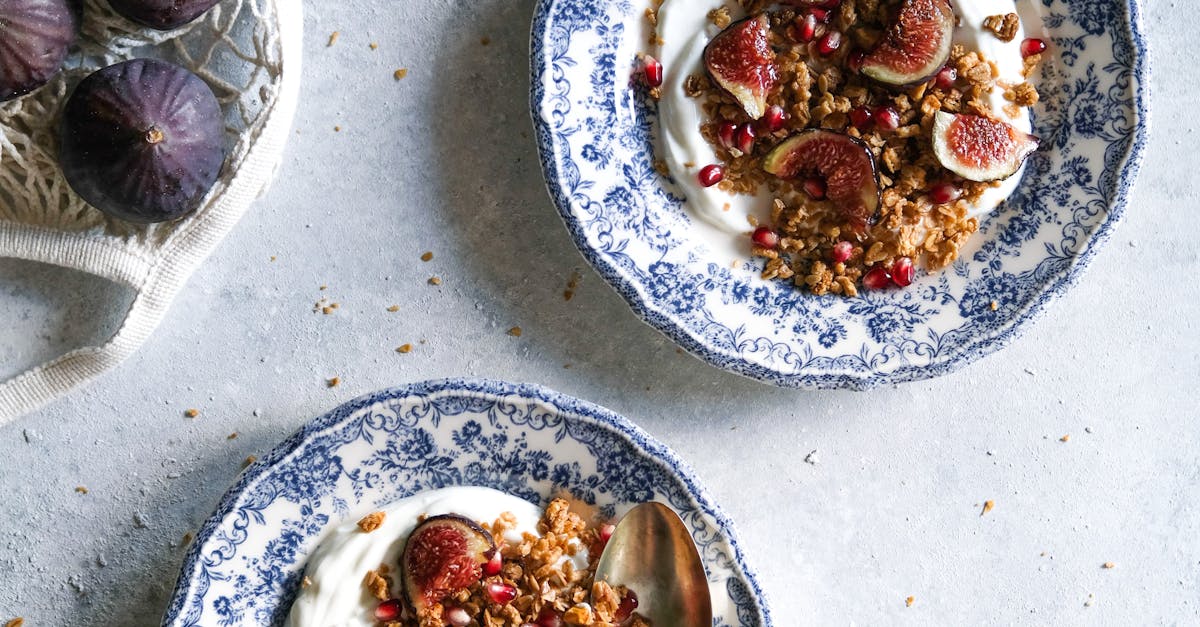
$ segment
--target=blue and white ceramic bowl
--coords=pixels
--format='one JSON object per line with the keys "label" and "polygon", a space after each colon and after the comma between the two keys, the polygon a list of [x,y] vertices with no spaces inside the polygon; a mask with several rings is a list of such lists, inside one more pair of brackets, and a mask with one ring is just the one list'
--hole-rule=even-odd
{"label": "blue and white ceramic bowl", "polygon": [[761,592],[738,547],[731,521],[722,513],[682,460],[626,419],[600,407],[534,386],[485,381],[448,380],[415,384],[358,398],[315,420],[245,471],[199,532],[188,553],[163,624],[171,626],[282,625],[298,590],[307,557],[325,530],[418,492],[457,485],[488,486],[545,506],[550,497],[564,492],[617,516],[636,503],[657,500],[673,506],[687,524],[703,558],[714,593],[714,627],[773,625]]}
{"label": "blue and white ceramic bowl", "polygon": [[1148,65],[1139,0],[1020,0],[1023,7],[1041,18],[1025,22],[1026,31],[1052,44],[1037,84],[1043,98],[1034,111],[1036,132],[1043,140],[1016,194],[986,221],[956,264],[903,290],[871,292],[860,298],[816,297],[782,281],[760,281],[755,265],[731,270],[728,256],[715,254],[686,210],[675,186],[653,169],[656,107],[641,90],[630,88],[637,52],[645,50],[647,0],[539,0],[532,39],[532,109],[545,176],[554,201],[582,253],[644,320],[713,365],[782,386],[862,389],[945,374],[1002,347],[1079,277],[1119,220],[1138,168],[1147,130]]}

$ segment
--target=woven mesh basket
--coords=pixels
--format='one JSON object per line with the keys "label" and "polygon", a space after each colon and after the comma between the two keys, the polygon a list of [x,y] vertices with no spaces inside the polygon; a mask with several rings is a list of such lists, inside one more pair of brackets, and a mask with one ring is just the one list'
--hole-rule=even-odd
{"label": "woven mesh basket", "polygon": [[[80,348],[0,384],[0,426],[117,365],[135,351],[156,328],[181,286],[270,183],[277,170],[295,111],[299,91],[303,6],[296,0],[224,0],[194,23],[169,33],[143,29],[114,14],[105,0],[87,0],[79,43],[67,63],[67,69],[37,92],[0,105],[0,257],[28,259],[76,269],[129,286],[137,293],[119,330],[102,346]],[[221,176],[196,213],[178,222],[138,226],[113,219],[90,207],[69,188],[57,165],[57,130],[61,109],[74,85],[98,68],[136,57],[158,57],[190,69],[210,84],[222,105],[228,134],[228,157]]]}

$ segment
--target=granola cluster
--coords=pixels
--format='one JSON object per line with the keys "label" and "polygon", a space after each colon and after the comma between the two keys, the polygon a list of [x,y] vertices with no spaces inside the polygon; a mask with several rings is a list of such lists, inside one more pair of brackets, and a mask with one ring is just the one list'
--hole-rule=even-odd
{"label": "granola cluster", "polygon": [[[774,200],[770,226],[779,234],[775,248],[754,247],[753,254],[766,259],[762,277],[789,279],[817,294],[857,295],[863,275],[873,267],[888,267],[902,256],[921,262],[931,272],[951,264],[979,224],[970,211],[988,188],[1000,184],[960,181],[937,161],[930,138],[935,115],[940,111],[995,117],[987,98],[997,89],[1009,101],[1005,111],[1014,116],[1039,100],[1036,88],[1026,81],[1015,85],[1000,82],[996,65],[977,51],[954,45],[948,64],[958,75],[952,86],[940,87],[936,79],[902,90],[887,88],[845,68],[853,51],[870,50],[883,35],[893,3],[885,0],[844,0],[832,13],[827,27],[845,33],[846,42],[834,55],[821,56],[797,32],[796,23],[804,14],[801,8],[779,7],[774,0],[738,0],[750,15],[768,10],[771,46],[775,51],[779,81],[767,98],[768,106],[781,106],[787,115],[781,130],[761,134],[748,154],[722,143],[718,134],[721,125],[753,123],[736,100],[701,73],[686,78],[685,95],[700,100],[707,121],[700,130],[724,164],[724,176],[717,187],[734,194],[770,193]],[[840,131],[866,142],[878,165],[882,204],[878,221],[864,232],[852,230],[836,206],[805,193],[802,180],[781,180],[763,171],[763,160],[775,145],[795,133],[812,127]],[[898,114],[899,125],[882,131],[875,125],[861,129],[852,124],[852,112],[861,106],[874,110],[888,106]],[[1001,39],[1014,37],[1020,22],[1015,14],[991,16],[985,26]],[[962,192],[957,200],[939,205],[930,199],[930,189],[951,179]],[[841,241],[849,241],[854,248],[849,260],[834,263],[830,251]],[[707,15],[718,28],[730,24],[729,10],[717,9]],[[1025,76],[1029,75],[1039,60],[1036,55],[1025,60]]]}
{"label": "granola cluster", "polygon": [[[511,513],[502,514],[496,521],[480,525],[498,541],[503,559],[503,566],[499,575],[488,577],[452,595],[442,604],[429,607],[416,616],[406,616],[401,621],[379,622],[380,627],[445,627],[444,610],[450,607],[461,608],[471,617],[470,627],[519,627],[526,624],[536,624],[544,608],[552,608],[565,625],[585,627],[617,627],[619,609],[625,592],[602,581],[594,581],[595,568],[603,545],[598,530],[590,526],[561,499],[555,499],[546,508],[538,524],[539,537],[526,533],[519,544],[502,543],[502,538],[518,524]],[[365,575],[363,585],[374,598],[384,601],[398,597],[398,573],[385,564]],[[487,585],[497,583],[509,584],[517,589],[515,599],[503,604],[495,603],[486,592]],[[576,569],[572,560],[564,558],[576,555],[583,548],[588,548],[588,567],[583,570]],[[633,627],[649,627],[649,623],[635,613],[629,622],[620,622]]]}

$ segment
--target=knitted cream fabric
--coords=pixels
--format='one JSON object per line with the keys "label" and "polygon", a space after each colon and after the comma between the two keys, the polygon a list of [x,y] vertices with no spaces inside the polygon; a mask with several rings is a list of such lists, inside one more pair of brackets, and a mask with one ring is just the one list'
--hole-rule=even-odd
{"label": "knitted cream fabric", "polygon": [[[0,426],[112,368],[133,353],[156,328],[179,289],[270,182],[278,166],[298,100],[301,67],[302,7],[301,0],[224,0],[198,21],[167,34],[141,29],[113,13],[105,0],[87,0],[79,49],[68,62],[68,69],[39,91],[0,105],[0,257],[14,257],[74,268],[133,287],[137,294],[120,329],[102,346],[81,348],[0,384]],[[71,88],[93,70],[137,56],[161,57],[193,70],[213,88],[224,109],[230,149],[223,173],[197,213],[175,223],[143,226],[111,219],[89,206],[70,190],[57,167],[57,128],[60,111]]]}

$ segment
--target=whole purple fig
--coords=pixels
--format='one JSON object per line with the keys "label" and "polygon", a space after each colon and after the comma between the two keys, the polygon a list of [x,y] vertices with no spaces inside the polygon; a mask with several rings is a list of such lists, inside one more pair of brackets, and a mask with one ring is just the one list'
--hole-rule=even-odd
{"label": "whole purple fig", "polygon": [[142,25],[159,30],[171,30],[191,22],[221,1],[219,0],[109,0],[111,7],[119,14],[130,20]]}
{"label": "whole purple fig", "polygon": [[62,118],[60,162],[68,183],[87,203],[112,216],[140,224],[175,220],[196,210],[218,177],[224,160],[224,124],[219,104],[209,85],[186,69],[159,60],[139,59],[113,65],[90,75],[81,82],[67,102]]}
{"label": "whole purple fig", "polygon": [[6,101],[28,93],[43,85],[59,71],[71,45],[75,40],[78,28],[78,17],[66,0],[0,0],[0,101]]}

